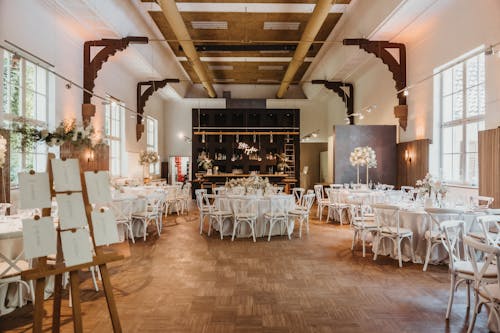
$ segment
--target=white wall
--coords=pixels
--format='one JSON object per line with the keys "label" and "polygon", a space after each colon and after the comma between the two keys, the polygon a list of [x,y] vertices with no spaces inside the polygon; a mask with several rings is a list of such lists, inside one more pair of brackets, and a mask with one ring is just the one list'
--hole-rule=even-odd
{"label": "white wall", "polygon": [[[78,83],[83,82],[83,44],[85,40],[93,39],[92,33],[84,29],[67,15],[57,11],[54,7],[43,1],[32,0],[14,1],[0,0],[0,41],[7,40],[25,49],[55,66],[53,70]],[[102,96],[108,94],[122,101],[130,108],[136,110],[136,83],[146,79],[130,70],[132,58],[122,56],[126,50],[108,59],[99,72],[95,84],[94,92]],[[56,125],[61,120],[74,118],[81,121],[81,105],[83,101],[82,91],[74,87],[69,90],[65,88],[66,82],[56,78],[55,87],[55,101],[54,108]],[[145,132],[139,142],[136,141],[135,127],[136,118],[126,111],[125,116],[125,150],[135,158],[128,157],[124,159],[130,161],[124,169],[133,174],[142,172],[138,163],[131,162],[138,160],[135,155],[146,148],[146,137]],[[157,95],[153,95],[146,104],[145,113],[158,119],[159,125],[159,155],[166,161],[166,146],[164,132],[160,129],[164,123],[163,100]],[[99,99],[93,98],[92,103],[96,105],[97,112],[93,122],[95,129],[101,132],[103,127],[104,107]]]}
{"label": "white wall", "polygon": [[[392,41],[405,43],[407,52],[407,84],[411,86],[433,73],[434,69],[482,45],[490,45],[500,41],[500,2],[496,0],[471,1],[467,0],[442,0],[436,2],[426,13],[413,22]],[[396,92],[392,78],[385,65],[378,60],[370,63],[369,68],[363,67],[356,75],[356,108],[377,103],[377,111],[366,117],[360,124],[395,124],[393,106],[397,104]],[[403,142],[426,138],[433,139],[433,80],[429,79],[411,88],[408,98],[409,114],[407,131],[400,130],[400,141]],[[500,125],[500,57],[486,57],[486,128],[494,128]]]}

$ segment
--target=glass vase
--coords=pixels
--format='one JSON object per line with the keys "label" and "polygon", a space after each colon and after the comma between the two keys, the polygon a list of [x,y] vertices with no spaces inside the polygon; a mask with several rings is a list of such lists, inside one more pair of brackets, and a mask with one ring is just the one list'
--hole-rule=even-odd
{"label": "glass vase", "polygon": [[149,163],[147,163],[143,165],[143,179],[145,184],[146,184],[150,182],[150,172]]}

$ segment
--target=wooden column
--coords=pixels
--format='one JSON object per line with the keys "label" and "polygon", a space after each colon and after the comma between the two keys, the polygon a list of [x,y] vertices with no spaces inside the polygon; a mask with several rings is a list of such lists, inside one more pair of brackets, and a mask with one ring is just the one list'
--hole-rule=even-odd
{"label": "wooden column", "polygon": [[423,139],[407,142],[397,144],[397,158],[398,168],[397,187],[406,186],[415,186],[416,180],[423,179],[428,172],[429,160],[429,151],[430,139]]}
{"label": "wooden column", "polygon": [[60,155],[61,159],[68,158],[75,158],[79,159],[80,167],[83,173],[85,171],[104,170],[109,170],[109,145],[100,145],[94,148],[93,150],[86,147],[79,148],[74,146],[71,143],[67,142],[60,146]]}
{"label": "wooden column", "polygon": [[491,207],[494,208],[500,208],[500,126],[499,128],[488,130],[478,132],[478,141],[479,145],[478,148],[479,170],[479,195],[494,197],[494,201]]}

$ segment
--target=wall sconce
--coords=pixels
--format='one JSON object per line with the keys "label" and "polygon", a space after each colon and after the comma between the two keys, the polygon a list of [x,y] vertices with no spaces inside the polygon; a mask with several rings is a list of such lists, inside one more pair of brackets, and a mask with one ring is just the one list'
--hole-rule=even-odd
{"label": "wall sconce", "polygon": [[222,134],[219,134],[219,143],[223,143],[221,142],[223,141]]}
{"label": "wall sconce", "polygon": [[94,150],[90,149],[88,149],[87,154],[87,162],[89,162],[89,163],[94,161]]}
{"label": "wall sconce", "polygon": [[239,143],[239,134],[236,134],[236,143]]}
{"label": "wall sconce", "polygon": [[273,135],[271,132],[270,137],[270,143],[273,143]]}
{"label": "wall sconce", "polygon": [[412,157],[408,149],[406,149],[405,152],[405,161],[406,161],[411,164],[412,160]]}
{"label": "wall sconce", "polygon": [[202,134],[202,143],[205,143],[206,141],[205,134]]}
{"label": "wall sconce", "polygon": [[185,135],[184,134],[183,132],[179,132],[178,135],[179,139],[183,139],[186,143],[191,143],[192,141],[193,140],[189,137]]}

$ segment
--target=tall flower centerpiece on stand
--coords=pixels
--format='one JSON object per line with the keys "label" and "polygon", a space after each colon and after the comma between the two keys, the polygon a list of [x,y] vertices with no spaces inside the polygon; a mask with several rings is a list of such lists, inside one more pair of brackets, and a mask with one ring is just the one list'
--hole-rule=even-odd
{"label": "tall flower centerpiece on stand", "polygon": [[144,182],[147,183],[150,181],[150,164],[152,164],[157,163],[160,159],[160,158],[157,152],[149,150],[150,151],[143,151],[140,153],[139,160],[140,164],[143,166],[143,174]]}
{"label": "tall flower centerpiece on stand", "polygon": [[376,152],[369,146],[364,147],[356,147],[352,153],[351,151],[350,157],[350,161],[351,165],[357,167],[357,183],[360,184],[359,171],[359,166],[366,166],[366,183],[368,186],[369,180],[369,169],[378,167],[377,166]]}

